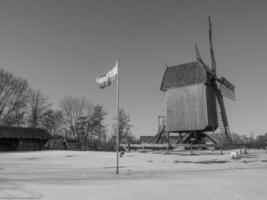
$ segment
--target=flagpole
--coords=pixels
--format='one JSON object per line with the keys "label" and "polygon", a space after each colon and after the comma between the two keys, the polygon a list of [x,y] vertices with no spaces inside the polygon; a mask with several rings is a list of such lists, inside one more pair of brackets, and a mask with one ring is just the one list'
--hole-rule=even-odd
{"label": "flagpole", "polygon": [[116,155],[116,174],[119,174],[119,150],[120,146],[119,142],[120,144],[119,139],[119,57],[117,61],[118,62],[118,66],[117,81],[117,133],[116,142],[117,144],[116,145],[117,147],[116,152],[117,150]]}

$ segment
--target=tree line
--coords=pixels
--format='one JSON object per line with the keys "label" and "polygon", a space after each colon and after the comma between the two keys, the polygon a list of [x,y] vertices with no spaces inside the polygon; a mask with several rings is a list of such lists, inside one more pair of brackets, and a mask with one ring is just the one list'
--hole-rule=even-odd
{"label": "tree line", "polygon": [[243,145],[249,147],[261,148],[265,148],[267,145],[267,132],[256,136],[252,133],[251,132],[249,136],[245,135],[243,135],[236,133],[232,132],[231,134],[232,140],[231,144],[229,144],[224,134],[220,132],[218,132],[212,135],[212,136],[220,145],[227,146],[231,145],[238,146]]}
{"label": "tree line", "polygon": [[[117,130],[117,116],[114,116],[114,123],[112,126],[112,132],[111,137],[107,137],[107,126],[105,123],[105,117],[107,114],[103,105],[93,104],[91,101],[84,97],[78,97],[70,96],[64,97],[59,101],[58,109],[54,109],[51,102],[49,102],[49,98],[38,89],[31,88],[26,80],[22,78],[14,76],[13,74],[2,69],[0,69],[0,126],[14,126],[21,127],[42,128],[47,130],[51,135],[53,139],[51,146],[51,148],[55,148],[57,138],[63,138],[75,141],[78,145],[78,149],[85,150],[90,147],[95,149],[100,148],[114,149],[116,143],[115,138],[115,134]],[[127,143],[136,142],[136,141],[131,132],[130,115],[126,113],[124,109],[120,109],[119,114],[119,122],[120,143]],[[232,133],[232,144],[246,144],[250,146],[266,146],[267,142],[267,132],[254,138],[252,132],[250,136],[242,135],[236,133]],[[216,133],[212,136],[221,144],[227,144],[224,134]]]}
{"label": "tree line", "polygon": [[[57,138],[65,138],[65,142],[68,140],[76,141],[81,150],[87,150],[91,145],[91,148],[97,148],[106,142],[111,143],[109,148],[114,148],[114,137],[107,138],[107,127],[105,123],[105,117],[107,114],[103,105],[93,104],[91,101],[84,97],[77,97],[71,96],[63,97],[60,101],[57,109],[53,109],[52,104],[47,96],[42,93],[39,89],[32,89],[26,80],[22,78],[14,76],[13,74],[2,69],[0,69],[0,126],[14,126],[21,127],[42,128],[47,130],[51,135],[53,139],[52,148],[55,147]],[[127,141],[132,137],[130,121],[130,116],[122,108],[119,113],[119,117],[120,123],[119,127],[121,138],[121,140]],[[116,122],[117,116],[114,117],[113,131],[113,135],[115,135],[116,127]]]}

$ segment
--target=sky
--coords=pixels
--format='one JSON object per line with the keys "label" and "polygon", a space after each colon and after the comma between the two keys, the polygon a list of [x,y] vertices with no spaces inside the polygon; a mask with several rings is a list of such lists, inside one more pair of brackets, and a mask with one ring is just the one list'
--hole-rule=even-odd
{"label": "sky", "polygon": [[206,63],[210,63],[209,56],[208,29],[208,16],[211,16],[213,24],[213,42],[218,75],[225,77],[236,86],[236,101],[224,100],[231,131],[246,135],[267,133],[267,94],[266,90],[267,82],[267,2],[258,0],[253,1],[239,0],[185,0],[82,0],[0,0],[0,66],[6,70],[26,79],[32,88],[41,90],[58,109],[59,100],[65,96],[85,96],[94,104],[102,104],[108,113],[105,121],[109,130],[114,122],[113,117],[116,113],[116,84],[103,90],[98,89],[95,81],[96,77],[113,67],[118,57],[120,58],[120,105],[130,115],[133,134],[137,136],[144,135],[155,135],[157,130],[157,116],[164,113],[164,96],[160,89],[161,82],[166,65],[176,65],[196,60],[193,43],[197,43],[201,54]]}

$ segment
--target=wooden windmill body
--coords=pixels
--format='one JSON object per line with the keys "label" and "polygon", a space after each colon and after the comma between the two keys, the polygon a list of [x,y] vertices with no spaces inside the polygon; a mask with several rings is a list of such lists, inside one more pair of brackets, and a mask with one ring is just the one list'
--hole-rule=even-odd
{"label": "wooden windmill body", "polygon": [[197,57],[196,61],[174,66],[168,66],[165,71],[160,88],[165,94],[166,104],[166,116],[165,129],[167,134],[172,133],[180,133],[180,140],[176,143],[191,143],[193,138],[196,144],[202,141],[204,137],[207,137],[215,143],[205,132],[214,131],[222,124],[223,131],[228,140],[231,141],[231,136],[226,114],[223,98],[224,97],[234,100],[235,96],[234,91],[235,87],[228,81],[224,77],[218,78],[216,74],[216,63],[214,57],[212,41],[212,35],[210,17],[209,20],[209,36],[211,60],[211,68],[204,62],[200,56],[197,46],[195,45]]}
{"label": "wooden windmill body", "polygon": [[164,76],[161,87],[161,90],[165,92],[166,97],[167,113],[167,126],[168,132],[178,132],[201,131],[211,131],[215,130],[218,126],[217,116],[216,111],[216,102],[214,89],[212,88],[211,83],[210,77],[208,73],[201,65],[197,60],[196,62],[192,62],[183,64],[176,66],[168,67]]}

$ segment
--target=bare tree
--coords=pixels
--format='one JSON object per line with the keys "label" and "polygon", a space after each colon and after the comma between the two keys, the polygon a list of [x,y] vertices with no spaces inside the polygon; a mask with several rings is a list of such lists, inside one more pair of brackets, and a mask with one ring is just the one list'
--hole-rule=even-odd
{"label": "bare tree", "polygon": [[78,135],[80,147],[80,150],[87,150],[88,148],[89,138],[89,134],[91,134],[92,130],[92,125],[90,119],[90,117],[86,116],[81,116],[83,117],[79,117],[78,122]]}
{"label": "bare tree", "polygon": [[94,108],[93,115],[92,113],[91,119],[93,128],[92,133],[94,135],[98,137],[98,142],[100,145],[101,141],[101,138],[105,138],[106,134],[106,126],[104,124],[104,118],[107,114],[107,113],[104,109],[103,105],[96,105]]}
{"label": "bare tree", "polygon": [[[120,143],[130,143],[133,138],[131,130],[132,125],[130,123],[130,115],[125,112],[124,109],[120,109],[119,112],[119,135]],[[113,131],[115,136],[116,131],[117,133],[117,116],[116,116],[112,119],[116,120],[116,123],[114,124],[113,125]]]}
{"label": "bare tree", "polygon": [[54,148],[55,146],[55,140],[57,135],[61,135],[62,134],[63,126],[63,114],[61,110],[55,110],[49,109],[43,114],[43,118],[41,124],[41,126],[45,129],[52,135],[54,140],[53,145]]}
{"label": "bare tree", "polygon": [[16,125],[19,126],[23,124],[24,120],[25,111],[27,102],[28,85],[27,81],[23,79],[15,77],[12,73],[7,72],[2,69],[0,69],[0,124],[3,125],[8,125],[12,126]]}
{"label": "bare tree", "polygon": [[51,107],[51,103],[48,102],[48,97],[47,97],[43,94],[42,94],[40,90],[31,90],[30,89],[29,94],[28,109],[29,107],[28,116],[28,125],[31,127],[35,128],[40,127],[42,120],[43,122],[44,113]]}
{"label": "bare tree", "polygon": [[90,126],[88,119],[90,119],[91,116],[94,108],[94,105],[85,98],[84,97],[78,98],[79,97],[74,97],[68,96],[70,97],[64,97],[60,102],[60,108],[62,109],[64,120],[65,128],[71,132],[73,138],[78,140],[81,146],[84,142],[84,141],[88,139],[88,137]]}

